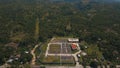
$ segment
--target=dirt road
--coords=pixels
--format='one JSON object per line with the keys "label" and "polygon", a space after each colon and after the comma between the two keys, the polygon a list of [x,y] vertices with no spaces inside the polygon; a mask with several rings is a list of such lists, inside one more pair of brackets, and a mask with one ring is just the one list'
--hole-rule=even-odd
{"label": "dirt road", "polygon": [[35,45],[35,46],[31,51],[31,53],[33,57],[31,63],[31,65],[35,65],[36,57],[35,52],[36,48],[40,45]]}

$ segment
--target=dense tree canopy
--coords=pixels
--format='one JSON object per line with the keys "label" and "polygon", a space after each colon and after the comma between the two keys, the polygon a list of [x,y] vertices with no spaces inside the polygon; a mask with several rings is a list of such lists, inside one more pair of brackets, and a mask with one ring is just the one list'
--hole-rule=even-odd
{"label": "dense tree canopy", "polygon": [[[25,46],[30,45],[36,42],[36,39],[39,39],[37,40],[42,42],[46,41],[49,38],[51,38],[55,36],[60,36],[65,37],[63,36],[76,37],[80,37],[78,38],[87,41],[85,42],[97,44],[102,52],[106,60],[113,62],[118,59],[119,61],[120,59],[120,34],[120,9],[120,4],[118,3],[105,3],[89,2],[85,4],[84,4],[81,2],[67,3],[69,2],[53,2],[49,0],[49,1],[33,0],[0,0],[0,46],[3,46],[4,45],[8,43],[13,42],[17,43],[21,46]],[[1,56],[4,55],[7,57],[11,54],[10,51],[12,52],[12,50],[8,51],[4,50],[6,48],[2,48],[0,47],[0,52],[8,53],[10,54],[4,54],[0,55],[0,63],[4,62],[5,57]],[[39,21],[39,25],[38,23]]]}

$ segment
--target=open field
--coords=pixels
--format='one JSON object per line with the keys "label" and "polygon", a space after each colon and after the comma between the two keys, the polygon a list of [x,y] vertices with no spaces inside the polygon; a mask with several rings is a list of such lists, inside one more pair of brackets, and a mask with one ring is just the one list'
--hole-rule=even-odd
{"label": "open field", "polygon": [[44,58],[43,63],[50,64],[60,64],[58,65],[63,64],[75,64],[73,56],[48,56]]}
{"label": "open field", "polygon": [[70,44],[64,43],[62,44],[53,44],[49,45],[48,55],[49,54],[71,54],[71,49]]}
{"label": "open field", "polygon": [[51,44],[53,45],[50,45],[48,53],[52,53],[56,54],[61,52],[61,45],[55,44]]}
{"label": "open field", "polygon": [[[74,43],[67,40],[69,39],[67,38],[54,38],[50,40],[50,42],[45,45],[45,49],[43,46],[42,50],[43,48],[45,52],[43,53],[44,52],[40,53],[45,56],[43,58],[43,55],[41,61],[43,64],[47,64],[50,65],[48,64],[52,65],[50,64],[55,65],[53,64],[57,65],[55,64],[60,65],[75,65],[76,63],[76,59],[75,61],[76,56],[75,58],[76,54],[74,54],[79,51],[75,51],[75,53],[73,53],[74,50],[72,50],[71,45]],[[75,43],[77,42],[73,42]]]}
{"label": "open field", "polygon": [[67,44],[67,41],[68,43],[67,38],[57,38],[53,39],[49,42],[53,43],[57,43],[66,42]]}

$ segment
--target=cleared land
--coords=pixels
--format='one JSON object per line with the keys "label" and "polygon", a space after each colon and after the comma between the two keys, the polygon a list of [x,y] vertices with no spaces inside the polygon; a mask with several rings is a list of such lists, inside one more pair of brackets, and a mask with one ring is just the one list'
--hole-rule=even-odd
{"label": "cleared land", "polygon": [[70,47],[71,43],[70,44],[66,38],[61,38],[63,39],[59,38],[61,39],[56,38],[58,39],[52,39],[48,44],[46,51],[45,56],[43,60],[43,63],[48,64],[52,64],[65,65],[63,64],[68,65],[66,64],[74,65],[75,64],[75,60],[72,54],[71,45]]}
{"label": "cleared land", "polygon": [[57,54],[61,52],[61,45],[55,44],[51,44],[49,47],[48,53]]}
{"label": "cleared land", "polygon": [[70,44],[64,43],[62,44],[53,44],[49,45],[48,51],[48,55],[51,54],[71,54],[71,49]]}
{"label": "cleared land", "polygon": [[49,56],[45,57],[46,58],[42,61],[45,63],[50,64],[75,64],[73,56]]}
{"label": "cleared land", "polygon": [[[54,64],[61,65],[75,65],[76,63],[75,57],[76,58],[77,58],[76,55],[77,54],[74,54],[77,52],[78,52],[78,50],[76,51],[75,52],[75,53],[74,52],[72,49],[71,48],[71,44],[72,46],[73,42],[68,41],[68,38],[54,38],[52,39],[51,39],[49,43],[48,43],[46,47],[46,51],[44,55],[45,55],[45,56],[42,61],[44,64],[51,64],[49,65],[53,64],[54,66]],[[76,41],[75,43],[77,43]]]}

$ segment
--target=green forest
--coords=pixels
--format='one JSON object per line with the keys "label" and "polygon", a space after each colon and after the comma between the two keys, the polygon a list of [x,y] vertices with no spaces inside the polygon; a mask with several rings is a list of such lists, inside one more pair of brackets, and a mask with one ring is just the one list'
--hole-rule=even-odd
{"label": "green forest", "polygon": [[[18,60],[19,62],[16,61],[12,64],[20,64],[21,60],[23,64],[31,61],[31,54],[24,54],[24,51],[29,51],[32,49],[34,45],[40,42],[44,43],[45,42],[49,39],[53,37],[73,37],[73,38],[77,37],[82,41],[86,41],[88,45],[89,44],[93,44],[98,45],[99,49],[102,53],[105,59],[111,63],[116,64],[120,64],[120,4],[117,2],[113,3],[93,2],[84,2],[80,1],[74,2],[61,2],[57,1],[53,2],[50,0],[43,0],[45,1],[39,0],[4,0],[0,0],[0,65],[4,64],[10,57],[20,55],[24,55]],[[9,46],[10,42],[15,44],[15,46]]]}

